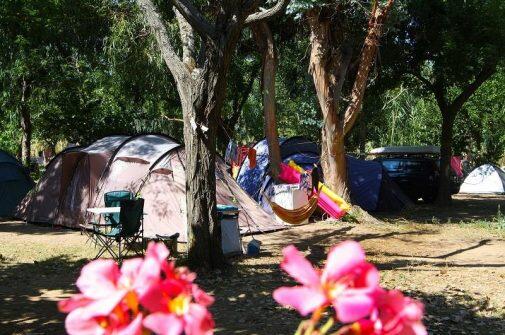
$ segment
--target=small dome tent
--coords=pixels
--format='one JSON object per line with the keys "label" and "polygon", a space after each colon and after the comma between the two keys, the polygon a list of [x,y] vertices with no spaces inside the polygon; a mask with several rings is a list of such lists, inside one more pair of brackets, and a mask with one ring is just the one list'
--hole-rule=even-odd
{"label": "small dome tent", "polygon": [[496,193],[500,194],[505,193],[505,172],[497,166],[489,164],[485,164],[474,169],[465,179],[460,188],[460,193],[473,193],[477,194]]}
{"label": "small dome tent", "polygon": [[[355,158],[347,155],[347,169],[351,201],[368,211],[378,211],[399,210],[411,204],[410,200],[406,197],[396,184],[392,181],[379,163]],[[268,175],[269,160],[267,143],[265,139],[258,142],[254,147],[257,153],[257,164],[253,169],[249,165],[249,161],[246,157],[240,168],[237,178],[238,184],[268,212],[273,214],[265,195],[272,198],[275,181]],[[286,164],[291,160],[306,169],[312,169],[315,164],[319,164],[320,151],[316,143],[302,137],[294,137],[287,139],[280,139],[281,160]]]}
{"label": "small dome tent", "polygon": [[7,152],[0,150],[0,217],[9,217],[13,216],[17,205],[19,204],[29,191],[33,188],[34,184],[28,173],[21,163]]}

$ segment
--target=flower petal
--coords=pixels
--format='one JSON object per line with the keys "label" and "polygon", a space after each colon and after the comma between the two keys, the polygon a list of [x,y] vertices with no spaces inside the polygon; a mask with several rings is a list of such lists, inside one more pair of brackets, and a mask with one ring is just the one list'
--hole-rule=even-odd
{"label": "flower petal", "polygon": [[323,305],[327,302],[325,295],[321,291],[303,286],[296,286],[294,287],[282,287],[275,290],[273,293],[274,298],[280,305],[292,307],[298,311],[303,316],[307,315]]}
{"label": "flower petal", "polygon": [[107,298],[96,300],[90,303],[84,307],[78,309],[82,317],[90,319],[95,317],[102,316],[108,316],[114,309],[123,299],[128,291],[117,291],[111,293]]}
{"label": "flower petal", "polygon": [[136,318],[129,324],[125,327],[117,331],[117,335],[142,335],[142,323],[143,319],[142,318],[142,314],[138,314]]}
{"label": "flower petal", "polygon": [[81,294],[77,294],[67,299],[58,302],[58,309],[59,311],[64,313],[68,313],[77,308],[83,307],[93,301],[93,300],[90,299]]}
{"label": "flower petal", "polygon": [[214,302],[214,298],[201,289],[195,284],[193,284],[192,289],[192,294],[196,303],[197,303],[205,307],[207,307],[213,304]]}
{"label": "flower petal", "polygon": [[319,275],[316,271],[312,265],[302,254],[295,246],[291,245],[284,248],[282,252],[283,252],[284,258],[281,264],[282,269],[288,273],[292,277],[300,283],[304,285],[315,286],[319,285],[320,281]]}
{"label": "flower petal", "polygon": [[338,296],[338,297],[333,303],[337,313],[337,319],[343,323],[348,323],[353,322],[366,317],[370,314],[375,306],[375,300],[372,295],[355,293],[351,290],[347,290],[346,292]]}
{"label": "flower petal", "polygon": [[100,335],[105,334],[105,329],[99,326],[99,325],[94,319],[84,318],[81,313],[81,309],[75,309],[66,317],[65,324],[65,329],[68,335]]}
{"label": "flower petal", "polygon": [[213,333],[214,323],[211,315],[208,310],[204,307],[200,305],[196,304],[191,304],[188,313],[184,316],[185,324],[184,331],[186,335],[208,335]]}
{"label": "flower petal", "polygon": [[169,251],[164,244],[165,243],[159,242],[161,243],[150,242],[146,250],[145,259],[150,258],[156,260],[159,264],[167,259],[169,255]]}
{"label": "flower petal", "polygon": [[361,264],[365,261],[365,254],[363,249],[360,244],[354,241],[345,241],[332,248],[329,253],[323,274],[323,281],[332,280],[337,280],[351,271],[357,266]]}
{"label": "flower petal", "polygon": [[184,329],[184,325],[183,320],[172,314],[158,313],[154,313],[149,315],[144,319],[143,323],[144,327],[150,330],[159,335],[181,335]]}
{"label": "flower petal", "polygon": [[99,259],[91,262],[84,266],[78,279],[76,285],[85,296],[92,299],[98,299],[106,297],[113,291],[117,290],[116,285],[119,275],[119,269],[116,263],[112,260]]}

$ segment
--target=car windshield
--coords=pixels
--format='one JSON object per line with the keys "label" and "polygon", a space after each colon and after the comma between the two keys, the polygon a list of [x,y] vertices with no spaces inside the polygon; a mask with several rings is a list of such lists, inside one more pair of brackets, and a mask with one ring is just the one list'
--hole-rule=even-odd
{"label": "car windshield", "polygon": [[399,171],[409,173],[428,173],[432,171],[432,166],[429,161],[417,160],[408,160],[405,159],[401,160],[385,160],[381,162],[384,168],[389,172],[397,172]]}

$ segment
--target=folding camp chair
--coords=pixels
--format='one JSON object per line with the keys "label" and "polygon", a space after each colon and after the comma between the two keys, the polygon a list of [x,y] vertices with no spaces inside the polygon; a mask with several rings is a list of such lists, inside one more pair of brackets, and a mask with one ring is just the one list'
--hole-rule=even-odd
{"label": "folding camp chair", "polygon": [[[111,191],[104,194],[104,201],[105,207],[119,207],[122,200],[130,200],[134,198],[134,194],[132,192],[124,190],[118,191]],[[105,216],[105,224],[110,224],[108,225],[114,226],[119,223],[119,214],[109,214]]]}
{"label": "folding camp chair", "polygon": [[[95,258],[96,259],[100,257],[107,251],[118,263],[122,263],[123,258],[128,252],[132,251],[139,255],[143,255],[143,216],[144,198],[132,200],[122,200],[120,204],[119,223],[111,228],[110,232],[99,229],[105,227],[111,227],[111,224],[102,224],[94,223],[94,233],[101,247]],[[136,243],[140,239],[141,241],[140,246]],[[117,244],[118,250],[114,250]]]}

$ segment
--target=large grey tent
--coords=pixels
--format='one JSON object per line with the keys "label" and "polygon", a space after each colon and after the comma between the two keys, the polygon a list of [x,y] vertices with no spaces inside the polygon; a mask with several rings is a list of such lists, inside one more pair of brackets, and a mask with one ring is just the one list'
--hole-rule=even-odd
{"label": "large grey tent", "polygon": [[9,217],[13,215],[16,207],[31,189],[34,184],[27,171],[19,161],[3,150],[0,150],[0,217]]}
{"label": "large grey tent", "polygon": [[[139,195],[145,199],[144,236],[150,237],[180,233],[180,241],[186,241],[187,234],[185,204],[185,157],[183,147],[172,138],[159,134],[144,134],[130,137],[106,137],[85,148],[79,148],[60,154],[54,163],[50,164],[36,191],[18,212],[21,218],[34,222],[47,222],[75,228],[78,224],[92,219],[85,208],[103,206],[104,194],[110,191],[127,190]],[[248,196],[226,172],[226,165],[219,159],[216,165],[217,193],[218,203],[229,205],[234,204],[240,209],[239,222],[242,233],[263,232],[286,228],[274,220],[253,200]],[[40,186],[55,185],[50,189]],[[49,191],[49,198],[44,192]]]}

